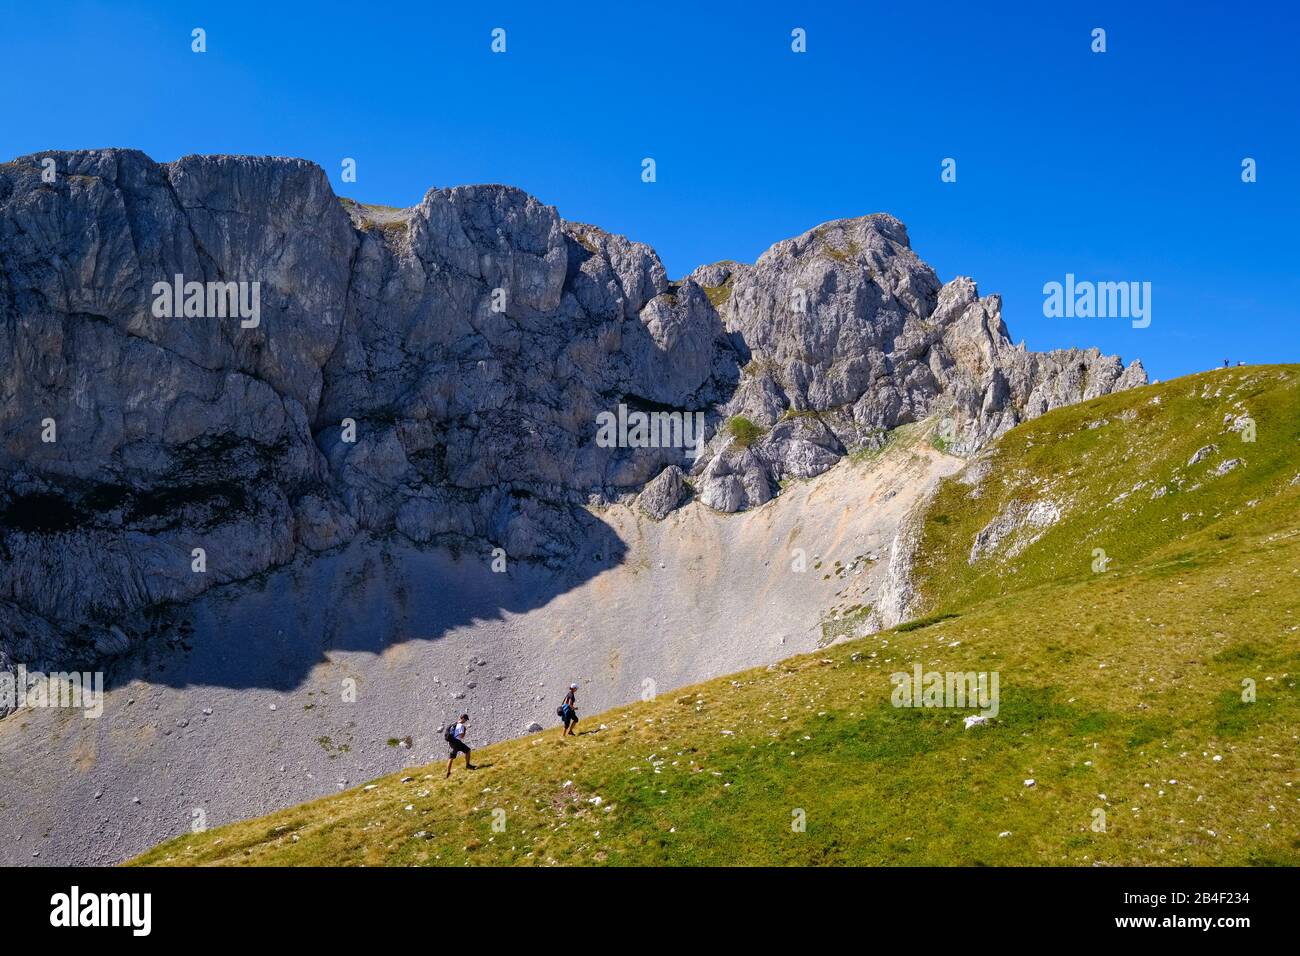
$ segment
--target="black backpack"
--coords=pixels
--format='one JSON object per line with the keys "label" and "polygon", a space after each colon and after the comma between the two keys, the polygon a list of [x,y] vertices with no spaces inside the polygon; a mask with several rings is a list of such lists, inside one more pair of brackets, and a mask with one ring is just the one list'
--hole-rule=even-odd
{"label": "black backpack", "polygon": [[565,705],[561,703],[561,705],[557,707],[556,713],[559,717],[563,718],[565,711]]}
{"label": "black backpack", "polygon": [[444,729],[444,740],[450,743],[455,739],[452,732],[456,725],[455,721]]}

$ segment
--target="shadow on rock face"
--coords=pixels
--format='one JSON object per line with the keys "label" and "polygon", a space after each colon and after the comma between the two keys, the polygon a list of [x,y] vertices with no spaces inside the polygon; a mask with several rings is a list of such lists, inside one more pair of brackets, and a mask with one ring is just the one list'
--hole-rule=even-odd
{"label": "shadow on rock face", "polygon": [[217,587],[189,604],[157,612],[152,629],[155,636],[114,666],[107,677],[110,690],[135,680],[177,688],[199,686],[293,690],[319,665],[339,666],[339,681],[348,677],[346,664],[332,665],[333,658],[359,653],[390,657],[400,667],[403,643],[437,640],[458,629],[492,624],[538,608],[624,561],[626,546],[607,525],[583,512],[576,518],[585,526],[580,548],[566,567],[557,570],[532,562],[494,559],[490,546],[480,541],[457,548],[442,545],[417,546],[397,534],[382,538],[361,535],[335,552],[301,558],[254,580]]}

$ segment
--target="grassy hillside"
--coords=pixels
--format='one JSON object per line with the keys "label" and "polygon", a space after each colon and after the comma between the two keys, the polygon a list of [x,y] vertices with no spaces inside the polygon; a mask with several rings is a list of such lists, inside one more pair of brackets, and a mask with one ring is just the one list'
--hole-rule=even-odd
{"label": "grassy hillside", "polygon": [[[985,451],[958,476],[945,482],[926,515],[915,572],[923,613],[939,613],[1036,586],[1081,580],[1098,573],[1094,565],[1116,572],[1173,545],[1168,559],[1189,558],[1194,548],[1200,560],[1214,560],[1219,550],[1199,533],[1213,527],[1212,539],[1224,542],[1237,526],[1229,520],[1275,497],[1300,477],[1300,366],[1224,369],[1111,396],[1059,410],[1013,430]],[[971,554],[979,533],[1001,517],[1012,530],[995,543],[992,536],[974,561]]]}
{"label": "grassy hillside", "polygon": [[[430,766],[258,819],[170,841],[135,861],[146,864],[1170,864],[1300,864],[1300,691],[1300,439],[1299,368],[1218,371],[1054,412],[1009,434],[969,471],[943,485],[923,527],[925,562],[917,572],[927,616],[895,629],[585,719],[581,736],[562,741],[556,729],[482,749],[476,773]],[[894,708],[889,675],[920,662],[927,671],[998,671],[1001,712],[986,726],[964,729],[962,718],[974,710]],[[1056,524],[1004,521],[1008,531],[969,561],[976,536],[1003,512],[1045,520],[1047,497],[1058,507]],[[1224,416],[1244,408],[1256,421],[1255,443],[1225,429]],[[1094,546],[1111,556],[1107,571],[1092,571]],[[1192,453],[1213,442],[1220,448],[1189,468]],[[1209,474],[1235,456],[1245,462],[1212,479]],[[1257,687],[1253,703],[1241,699],[1247,678]]]}

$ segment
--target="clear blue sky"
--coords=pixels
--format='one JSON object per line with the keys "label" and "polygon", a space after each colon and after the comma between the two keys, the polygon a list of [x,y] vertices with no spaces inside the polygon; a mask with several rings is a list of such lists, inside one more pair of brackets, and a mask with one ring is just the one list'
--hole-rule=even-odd
{"label": "clear blue sky", "polygon": [[[971,274],[984,292],[1001,292],[1010,333],[1036,349],[1086,344],[1144,360],[1153,377],[1170,377],[1232,360],[1300,361],[1300,84],[1295,49],[1300,17],[1292,3],[598,3],[182,2],[3,2],[0,36],[0,158],[54,148],[137,147],[163,162],[191,152],[298,155],[322,164],[340,193],[368,202],[409,205],[432,186],[504,181],[527,189],[571,219],[592,222],[655,246],[673,277],[720,258],[751,261],[769,245],[828,219],[887,210],[907,222],[914,247],[944,279]],[[1151,281],[1153,323],[1136,330],[1124,319],[1044,318],[1042,285],[1069,272],[1094,280]],[[1242,184],[1240,163],[1247,155],[1258,160],[1258,183]],[[647,155],[657,160],[658,182],[642,184],[640,162]],[[340,183],[341,158],[357,159],[358,183]],[[507,54],[489,51],[493,27],[507,29]],[[807,29],[808,53],[790,52],[792,28]],[[193,27],[207,29],[208,53],[190,52]],[[1092,28],[1107,29],[1107,53],[1090,52]],[[939,181],[944,157],[957,159],[957,183]]]}

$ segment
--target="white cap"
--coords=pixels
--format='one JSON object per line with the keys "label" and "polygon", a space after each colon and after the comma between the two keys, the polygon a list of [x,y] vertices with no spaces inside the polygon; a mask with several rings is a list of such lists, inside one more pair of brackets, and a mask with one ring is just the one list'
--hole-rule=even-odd
{"label": "white cap", "polygon": [[570,685],[570,689],[577,689],[579,685],[576,683],[571,683]]}

